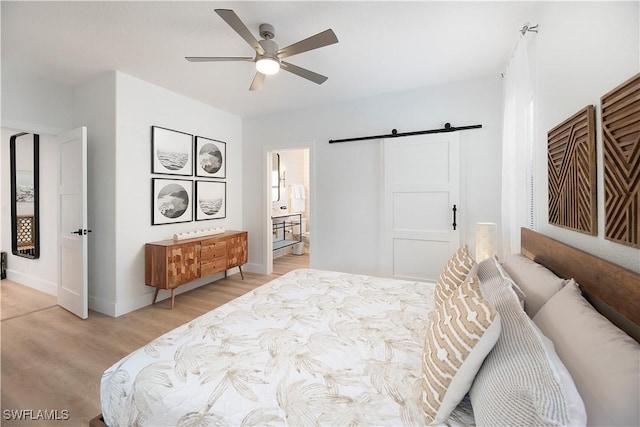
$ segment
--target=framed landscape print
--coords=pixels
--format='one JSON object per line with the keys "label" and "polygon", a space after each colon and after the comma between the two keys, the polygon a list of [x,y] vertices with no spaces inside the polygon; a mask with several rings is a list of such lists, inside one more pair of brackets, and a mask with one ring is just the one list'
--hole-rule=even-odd
{"label": "framed landscape print", "polygon": [[204,220],[226,218],[226,182],[204,181],[196,181],[196,221]]}
{"label": "framed landscape print", "polygon": [[177,131],[156,126],[152,126],[152,173],[172,175],[189,176],[193,176],[193,135]]}
{"label": "framed landscape print", "polygon": [[189,180],[170,179],[160,178],[152,178],[152,225],[186,222],[193,221],[193,181]]}
{"label": "framed landscape print", "polygon": [[198,136],[196,136],[196,177],[219,178],[226,178],[226,143]]}

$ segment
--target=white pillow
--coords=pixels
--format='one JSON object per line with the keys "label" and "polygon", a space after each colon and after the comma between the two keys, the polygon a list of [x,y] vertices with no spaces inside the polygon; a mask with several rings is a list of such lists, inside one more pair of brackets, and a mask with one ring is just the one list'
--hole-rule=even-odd
{"label": "white pillow", "polygon": [[545,304],[534,318],[534,322],[538,325],[542,332],[553,341],[557,352],[571,374],[584,401],[589,425],[623,426],[640,425],[640,345],[594,309],[582,296],[577,284],[572,279],[566,286]]}
{"label": "white pillow", "polygon": [[423,357],[423,372],[421,405],[427,424],[440,424],[446,420],[468,391],[478,370],[484,359],[496,342],[500,333],[500,316],[483,298],[480,292],[477,277],[474,276],[455,289],[452,295],[436,306],[435,315],[430,325],[426,336]]}
{"label": "white pillow", "polygon": [[525,301],[524,308],[531,319],[545,303],[566,284],[566,280],[560,278],[545,267],[520,254],[512,254],[506,258],[503,264],[504,269],[525,294]]}

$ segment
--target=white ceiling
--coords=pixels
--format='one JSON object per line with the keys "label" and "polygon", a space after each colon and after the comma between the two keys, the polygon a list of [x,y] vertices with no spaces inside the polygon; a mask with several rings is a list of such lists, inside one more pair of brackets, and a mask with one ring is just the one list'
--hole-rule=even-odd
{"label": "white ceiling", "polygon": [[[518,30],[531,19],[540,2],[376,1],[259,1],[205,1],[17,2],[1,1],[2,69],[24,70],[60,84],[71,86],[87,81],[106,71],[117,70],[240,116],[250,116],[316,105],[331,104],[364,97],[482,76],[497,75],[502,71],[518,37]],[[332,27],[340,43],[290,57],[286,61],[330,77],[324,84],[318,85],[284,71],[268,77],[262,90],[252,93],[248,89],[255,73],[254,64],[247,62],[189,63],[184,56],[253,56],[253,49],[214,12],[215,8],[233,9],[257,39],[259,24],[266,22],[276,26],[275,40],[281,48]]]}

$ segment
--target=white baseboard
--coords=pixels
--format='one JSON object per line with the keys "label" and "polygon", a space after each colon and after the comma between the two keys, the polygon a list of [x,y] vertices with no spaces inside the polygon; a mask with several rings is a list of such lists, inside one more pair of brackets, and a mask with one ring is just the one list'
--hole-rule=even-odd
{"label": "white baseboard", "polygon": [[[153,304],[153,296],[156,290],[152,287],[149,287],[149,291],[145,294],[133,297],[126,300],[113,303],[102,300],[98,298],[89,297],[89,308],[99,312],[113,317],[117,317]],[[224,278],[224,273],[219,273],[215,275],[197,280],[192,283],[180,286],[176,290],[175,294],[178,295],[215,281]],[[263,274],[265,272],[260,271],[262,266],[257,264],[245,264],[242,271],[255,272]],[[161,290],[158,294],[157,302],[170,298],[171,294],[170,290]],[[227,276],[235,275],[239,273],[238,267],[227,270]]]}
{"label": "white baseboard", "polygon": [[247,272],[259,274],[267,274],[266,272],[266,268],[265,264],[248,263],[243,265],[243,272]]}
{"label": "white baseboard", "polygon": [[[155,292],[155,288],[149,287],[149,292],[117,303],[115,305],[115,313],[114,318],[136,310],[153,304],[153,296]],[[219,273],[215,275],[197,280],[192,283],[180,286],[176,289],[175,294],[177,295],[218,280],[224,277],[224,273]],[[170,298],[171,294],[170,290],[162,290],[162,288],[158,294],[157,302]],[[230,269],[227,274],[231,275],[234,269]],[[239,272],[237,268],[234,271]]]}
{"label": "white baseboard", "polygon": [[115,314],[116,311],[114,303],[97,297],[89,296],[88,299],[88,303],[89,309],[112,317],[116,317]]}
{"label": "white baseboard", "polygon": [[57,296],[58,290],[57,283],[51,282],[37,277],[26,275],[26,274],[9,269],[6,270],[7,275],[7,279],[23,285],[54,296]]}

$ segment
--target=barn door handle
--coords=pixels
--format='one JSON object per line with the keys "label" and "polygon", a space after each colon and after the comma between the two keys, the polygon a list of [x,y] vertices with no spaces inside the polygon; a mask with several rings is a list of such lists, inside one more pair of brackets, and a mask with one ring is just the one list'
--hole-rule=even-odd
{"label": "barn door handle", "polygon": [[457,208],[455,204],[454,204],[452,209],[453,215],[453,224],[452,222],[453,229],[455,232],[457,225],[456,220],[456,216]]}

